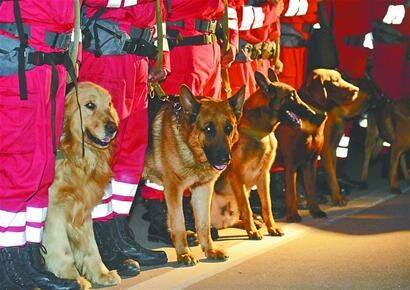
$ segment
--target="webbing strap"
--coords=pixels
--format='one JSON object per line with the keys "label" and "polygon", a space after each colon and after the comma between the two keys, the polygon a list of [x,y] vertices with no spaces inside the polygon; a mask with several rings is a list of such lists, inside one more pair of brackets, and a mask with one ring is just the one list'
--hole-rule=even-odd
{"label": "webbing strap", "polygon": [[[224,0],[224,12],[222,22],[222,27],[225,41],[224,46],[224,52],[226,52],[230,49],[229,36],[229,28],[228,9],[228,5],[227,0]],[[231,95],[232,91],[230,84],[230,82],[228,68],[223,68],[221,71],[221,75],[223,82],[224,90],[228,99]]]}
{"label": "webbing strap", "polygon": [[18,0],[14,0],[14,14],[17,26],[17,30],[20,41],[20,45],[18,51],[18,74],[19,78],[20,98],[22,100],[28,100],[27,93],[27,84],[25,72],[25,50],[28,44],[28,39],[27,35],[24,31],[23,20],[22,22],[21,12]]}
{"label": "webbing strap", "polygon": [[160,0],[156,0],[155,3],[156,14],[157,36],[157,44],[158,50],[157,48],[156,67],[159,72],[162,68],[163,64],[163,36],[162,17],[162,13],[160,4]]}

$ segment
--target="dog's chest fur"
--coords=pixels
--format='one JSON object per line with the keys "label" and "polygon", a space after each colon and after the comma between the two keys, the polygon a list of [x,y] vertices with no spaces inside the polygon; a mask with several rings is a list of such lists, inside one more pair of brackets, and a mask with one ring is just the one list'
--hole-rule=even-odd
{"label": "dog's chest fur", "polygon": [[163,184],[164,176],[170,177],[171,176],[182,186],[187,187],[199,183],[204,184],[215,180],[219,176],[219,172],[212,168],[207,159],[204,153],[199,139],[192,135],[189,135],[184,125],[180,123],[180,119],[174,115],[172,111],[162,110],[157,115],[153,123],[151,130],[151,139],[148,148],[144,166],[144,170],[143,177],[156,183]]}

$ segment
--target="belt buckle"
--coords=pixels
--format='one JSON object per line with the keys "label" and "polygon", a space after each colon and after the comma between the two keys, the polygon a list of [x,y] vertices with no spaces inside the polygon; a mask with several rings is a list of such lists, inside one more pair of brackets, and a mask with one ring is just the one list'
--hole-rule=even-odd
{"label": "belt buckle", "polygon": [[37,66],[40,66],[45,64],[45,53],[41,52],[35,52],[31,55],[33,56],[32,61],[33,64]]}
{"label": "belt buckle", "polygon": [[210,44],[214,42],[215,38],[215,34],[205,34],[204,37],[204,43],[206,44]]}

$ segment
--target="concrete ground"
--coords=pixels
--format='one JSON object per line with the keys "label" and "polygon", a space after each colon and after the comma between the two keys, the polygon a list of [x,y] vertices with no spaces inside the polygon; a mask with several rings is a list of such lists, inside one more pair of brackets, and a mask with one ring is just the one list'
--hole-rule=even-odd
{"label": "concrete ground", "polygon": [[321,206],[328,214],[328,219],[311,219],[306,211],[302,211],[304,218],[301,224],[290,224],[278,220],[285,233],[284,237],[272,237],[266,236],[260,241],[249,241],[244,230],[228,229],[219,231],[221,238],[216,244],[229,252],[230,257],[227,261],[218,263],[206,260],[199,247],[193,247],[193,251],[200,259],[200,263],[193,267],[184,267],[177,264],[174,249],[155,243],[148,242],[146,236],[148,224],[140,218],[145,209],[138,204],[132,214],[131,225],[139,241],[148,248],[166,250],[170,262],[162,267],[145,268],[138,277],[125,280],[121,285],[111,289],[279,289],[410,289],[410,184],[402,181],[401,187],[404,193],[398,196],[389,194],[387,181],[374,174],[370,181],[369,189],[364,191],[353,191],[349,197],[350,201],[347,207],[339,208],[326,205]]}
{"label": "concrete ground", "polygon": [[[328,208],[329,218],[325,220],[313,220],[307,217],[301,224],[282,224],[286,236],[279,238],[266,236],[262,241],[249,241],[243,231],[235,229],[220,231],[222,239],[216,243],[229,251],[230,258],[227,262],[213,263],[206,260],[198,247],[193,249],[203,262],[194,267],[180,267],[175,261],[175,254],[173,248],[165,248],[171,262],[162,267],[146,269],[136,278],[125,280],[121,286],[114,289],[266,289],[410,289],[410,202],[409,187],[402,196],[390,196],[383,190],[367,194],[350,202],[347,208]],[[158,248],[158,244],[143,243],[151,248]]]}

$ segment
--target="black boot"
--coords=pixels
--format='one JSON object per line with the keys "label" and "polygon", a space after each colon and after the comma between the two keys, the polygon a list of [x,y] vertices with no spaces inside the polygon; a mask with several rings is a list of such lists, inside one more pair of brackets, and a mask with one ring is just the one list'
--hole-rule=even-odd
{"label": "black boot", "polygon": [[46,248],[40,244],[30,243],[23,247],[19,249],[21,250],[22,262],[26,271],[30,276],[31,280],[33,280],[41,289],[48,290],[67,290],[80,289],[79,285],[76,280],[61,279],[57,277],[52,273],[45,270],[45,262],[43,257],[40,252],[41,251],[46,255]]}
{"label": "black boot", "polygon": [[135,239],[134,234],[129,226],[128,222],[125,217],[117,217],[112,220],[112,226],[113,236],[122,252],[127,256],[131,257],[135,260],[142,266],[148,266],[161,265],[167,263],[168,259],[166,253],[163,251],[155,251],[147,249],[141,246]]}
{"label": "black boot", "polygon": [[25,289],[23,290],[39,289],[39,286],[34,283],[30,278],[28,273],[26,272],[22,260],[21,248],[17,247],[6,247],[4,248],[0,248],[0,289],[14,290],[18,290]]}
{"label": "black boot", "polygon": [[138,263],[128,256],[124,255],[112,235],[111,227],[110,223],[113,221],[108,221],[106,222],[94,222],[93,225],[94,233],[97,245],[103,262],[109,270],[117,270],[118,274],[123,278],[131,277],[136,276],[140,273],[140,267]]}
{"label": "black boot", "polygon": [[[148,240],[152,242],[159,242],[163,243],[167,245],[173,246],[172,240],[171,240],[168,228],[167,219],[167,212],[166,203],[157,199],[151,199],[146,202],[150,225],[148,229]],[[187,238],[188,245],[192,247],[197,245],[197,240],[196,235],[189,235],[188,233]]]}

